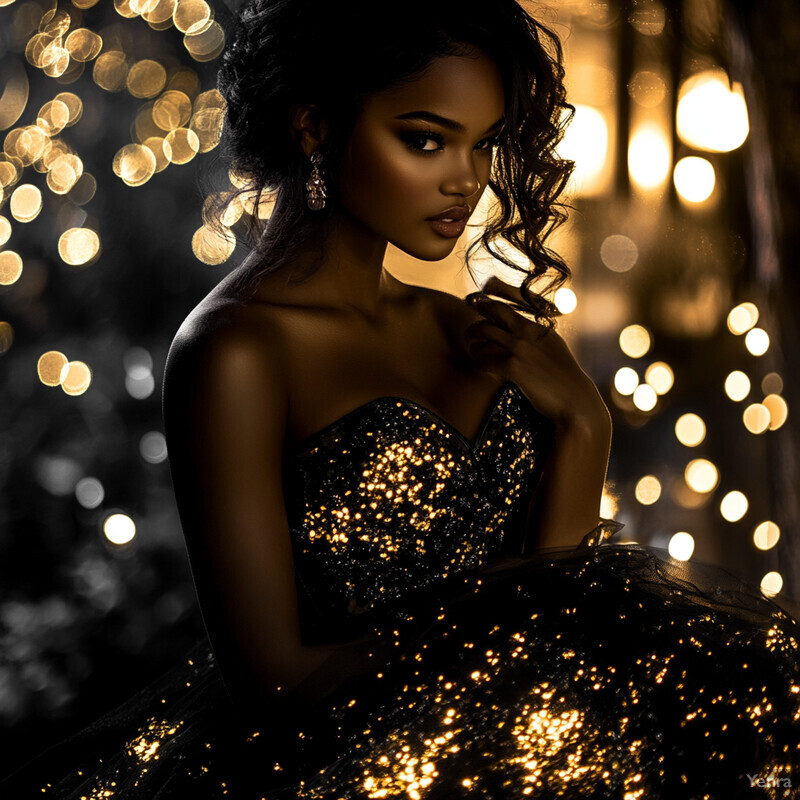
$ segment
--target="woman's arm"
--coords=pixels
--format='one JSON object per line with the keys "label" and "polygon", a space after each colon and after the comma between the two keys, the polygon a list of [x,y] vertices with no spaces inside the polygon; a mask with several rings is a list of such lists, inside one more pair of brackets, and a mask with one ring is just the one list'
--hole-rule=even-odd
{"label": "woman's arm", "polygon": [[226,686],[234,701],[251,712],[274,710],[279,705],[297,711],[319,699],[344,680],[371,667],[369,653],[375,650],[364,640],[345,646],[311,646],[302,644],[291,539],[283,498],[282,457],[288,414],[287,372],[278,325],[246,317],[254,311],[208,313],[182,325],[169,353],[164,379],[163,410],[173,484],[201,610]]}
{"label": "woman's arm", "polygon": [[600,506],[608,462],[612,433],[611,417],[593,385],[587,393],[585,404],[568,417],[557,422],[553,447],[529,506],[523,536],[521,551],[523,555],[540,548],[567,546],[577,546],[584,535],[597,526],[600,518]]}

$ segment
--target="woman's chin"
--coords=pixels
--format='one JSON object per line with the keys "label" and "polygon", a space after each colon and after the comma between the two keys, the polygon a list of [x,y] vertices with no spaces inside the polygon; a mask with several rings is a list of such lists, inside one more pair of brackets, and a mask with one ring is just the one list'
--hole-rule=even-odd
{"label": "woman's chin", "polygon": [[392,243],[400,250],[413,258],[424,261],[439,261],[448,257],[455,249],[458,239],[442,239],[441,241],[433,243],[427,243],[423,244],[419,243],[410,244]]}

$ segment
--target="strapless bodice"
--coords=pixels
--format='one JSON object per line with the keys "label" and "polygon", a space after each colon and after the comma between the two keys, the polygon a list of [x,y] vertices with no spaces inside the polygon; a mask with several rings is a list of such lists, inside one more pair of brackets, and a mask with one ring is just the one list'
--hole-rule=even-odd
{"label": "strapless bodice", "polygon": [[404,593],[456,573],[482,566],[501,546],[506,534],[520,523],[552,442],[553,426],[512,382],[506,382],[496,393],[474,443],[469,441],[446,420],[415,401],[387,395],[365,403],[301,442],[288,452],[284,467],[284,490],[293,545],[301,615],[308,636],[341,636],[344,630],[357,630],[356,617],[398,602]]}

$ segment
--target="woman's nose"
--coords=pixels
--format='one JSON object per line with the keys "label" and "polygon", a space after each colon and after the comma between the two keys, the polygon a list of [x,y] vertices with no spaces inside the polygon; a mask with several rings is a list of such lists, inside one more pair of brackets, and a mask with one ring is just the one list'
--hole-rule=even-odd
{"label": "woman's nose", "polygon": [[464,197],[468,197],[474,194],[480,189],[481,185],[475,166],[471,157],[465,159],[461,159],[452,165],[442,182],[441,189],[442,193],[448,195],[456,194]]}

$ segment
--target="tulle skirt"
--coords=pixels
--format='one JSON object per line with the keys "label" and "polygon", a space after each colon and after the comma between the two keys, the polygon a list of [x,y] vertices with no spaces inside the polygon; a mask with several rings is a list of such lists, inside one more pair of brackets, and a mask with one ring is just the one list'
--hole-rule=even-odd
{"label": "tulle skirt", "polygon": [[460,575],[408,597],[407,604],[375,616],[374,629],[395,641],[396,657],[367,678],[348,683],[306,715],[262,720],[256,726],[230,701],[208,642],[203,639],[181,662],[116,709],[32,761],[0,785],[3,798],[129,798],[161,800],[181,798],[318,798],[326,800],[357,798],[618,798],[622,800],[700,798],[787,798],[800,796],[800,633],[795,606],[780,605],[724,569],[696,562],[679,562],[657,548],[608,542],[592,547],[544,550],[529,558],[498,561],[489,569]]}

